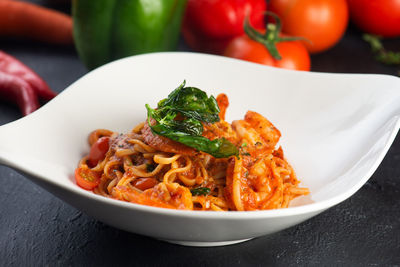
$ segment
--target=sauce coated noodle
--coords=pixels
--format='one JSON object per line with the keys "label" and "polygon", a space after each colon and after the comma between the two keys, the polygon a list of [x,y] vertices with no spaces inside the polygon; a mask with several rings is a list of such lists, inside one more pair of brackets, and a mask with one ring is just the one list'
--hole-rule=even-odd
{"label": "sauce coated noodle", "polygon": [[275,126],[261,115],[252,111],[248,111],[243,120],[237,120],[230,124],[223,120],[228,103],[227,95],[221,94],[216,98],[220,108],[221,121],[213,124],[204,124],[203,136],[212,139],[224,137],[237,146],[240,150],[240,157],[232,156],[228,158],[215,158],[203,152],[199,152],[191,148],[161,136],[152,133],[147,123],[141,123],[134,127],[130,133],[122,134],[102,129],[92,132],[89,138],[89,143],[93,146],[100,137],[109,137],[109,147],[102,159],[94,166],[88,166],[88,157],[82,158],[77,169],[93,172],[92,177],[99,177],[93,187],[94,193],[107,197],[139,204],[175,209],[223,211],[241,211],[286,208],[292,199],[299,196],[308,194],[310,190],[298,186],[299,182],[293,169],[285,158],[281,147],[276,148],[281,134]]}

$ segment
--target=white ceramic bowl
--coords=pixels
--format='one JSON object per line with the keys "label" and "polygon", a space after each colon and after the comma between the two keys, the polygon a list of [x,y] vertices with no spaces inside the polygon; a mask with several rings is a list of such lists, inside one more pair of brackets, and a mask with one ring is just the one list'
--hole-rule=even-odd
{"label": "white ceramic bowl", "polygon": [[[345,200],[357,191],[375,171],[391,144],[399,128],[400,100],[400,79],[392,76],[309,73],[283,70],[217,56],[189,53],[155,53],[122,59],[106,65],[89,73],[66,89],[58,96],[39,110],[24,118],[0,127],[0,162],[16,169],[63,200],[99,220],[121,229],[184,245],[209,246],[230,244],[279,231],[299,223]],[[105,128],[125,133],[146,117],[145,102],[153,106],[185,79],[188,85],[198,87],[214,95],[223,92],[228,95],[231,103],[227,113],[227,121],[242,118],[247,110],[257,111],[272,121],[282,133],[281,143],[288,159],[294,167],[303,186],[310,188],[311,195],[296,199],[288,209],[247,212],[207,212],[170,210],[139,205],[105,198],[84,190],[75,184],[73,174],[79,160],[88,151],[87,136],[94,129]]]}

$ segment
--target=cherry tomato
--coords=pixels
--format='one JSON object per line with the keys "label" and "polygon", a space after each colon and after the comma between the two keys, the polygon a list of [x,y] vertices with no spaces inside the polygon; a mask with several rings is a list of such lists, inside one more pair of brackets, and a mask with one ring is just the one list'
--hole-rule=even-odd
{"label": "cherry tomato", "polygon": [[243,24],[244,18],[248,15],[253,26],[257,28],[264,28],[263,14],[267,8],[265,0],[188,0],[187,6],[183,23],[182,33],[187,44],[193,49],[198,51],[221,54],[224,50],[229,41],[235,37],[243,34]]}
{"label": "cherry tomato", "polygon": [[[300,36],[305,38],[309,41],[303,41],[304,44],[311,53],[315,53],[324,51],[334,46],[342,37],[346,29],[348,22],[348,9],[346,0],[270,0],[269,10],[281,17],[283,28],[283,32],[293,36]],[[374,0],[365,0],[373,2]]]}
{"label": "cherry tomato", "polygon": [[378,35],[385,37],[393,37],[400,36],[400,0],[347,0],[349,7],[351,20],[361,29],[366,32]]}
{"label": "cherry tomato", "polygon": [[75,178],[78,185],[84,189],[88,190],[92,190],[98,186],[100,182],[100,178],[101,176],[99,172],[92,171],[92,170],[88,168],[80,167],[75,170]]}
{"label": "cherry tomato", "polygon": [[282,58],[283,59],[278,60],[272,57],[271,55],[264,45],[251,39],[248,36],[244,35],[243,36],[235,38],[228,46],[224,54],[226,56],[258,63],[276,67],[297,70],[309,71],[311,66],[309,53],[303,44],[299,41],[290,41],[280,42],[276,44],[277,49]]}
{"label": "cherry tomato", "polygon": [[152,178],[138,178],[133,182],[133,186],[143,191],[150,188],[154,187],[159,182],[156,179]]}
{"label": "cherry tomato", "polygon": [[101,137],[92,145],[88,158],[87,162],[89,167],[93,167],[97,165],[99,161],[103,160],[109,148],[109,142],[110,138],[108,137]]}

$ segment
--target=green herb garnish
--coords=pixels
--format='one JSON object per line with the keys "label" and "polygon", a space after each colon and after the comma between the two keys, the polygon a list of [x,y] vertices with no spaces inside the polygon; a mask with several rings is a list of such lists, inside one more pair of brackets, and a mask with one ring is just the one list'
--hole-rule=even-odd
{"label": "green herb garnish", "polygon": [[200,188],[195,188],[190,190],[193,196],[207,195],[210,194],[211,191],[210,188],[204,187],[198,187]]}
{"label": "green herb garnish", "polygon": [[[167,98],[162,100],[158,104],[157,109],[153,109],[146,103],[146,107],[148,114],[148,123],[153,133],[164,136],[173,140],[179,142],[188,146],[207,153],[217,158],[223,158],[238,154],[238,149],[230,142],[224,138],[210,140],[202,136],[203,130],[203,126],[202,122],[211,123],[219,122],[219,108],[216,99],[212,96],[208,97],[206,93],[199,89],[194,87],[185,87],[185,80],[179,87],[169,94]],[[151,124],[151,118],[158,122],[154,125]]]}
{"label": "green herb garnish", "polygon": [[151,164],[146,164],[146,168],[147,172],[151,172],[155,170],[154,169],[157,167],[155,165]]}

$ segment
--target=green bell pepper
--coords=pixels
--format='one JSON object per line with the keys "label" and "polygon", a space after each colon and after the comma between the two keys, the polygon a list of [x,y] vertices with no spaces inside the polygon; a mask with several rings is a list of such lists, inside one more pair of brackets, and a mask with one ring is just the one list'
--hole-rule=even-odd
{"label": "green bell pepper", "polygon": [[132,55],[143,53],[161,51],[168,51],[176,49],[179,37],[182,17],[184,12],[187,0],[73,0],[72,10],[74,25],[74,39],[77,50],[80,57],[88,68],[92,69],[113,60]]}

